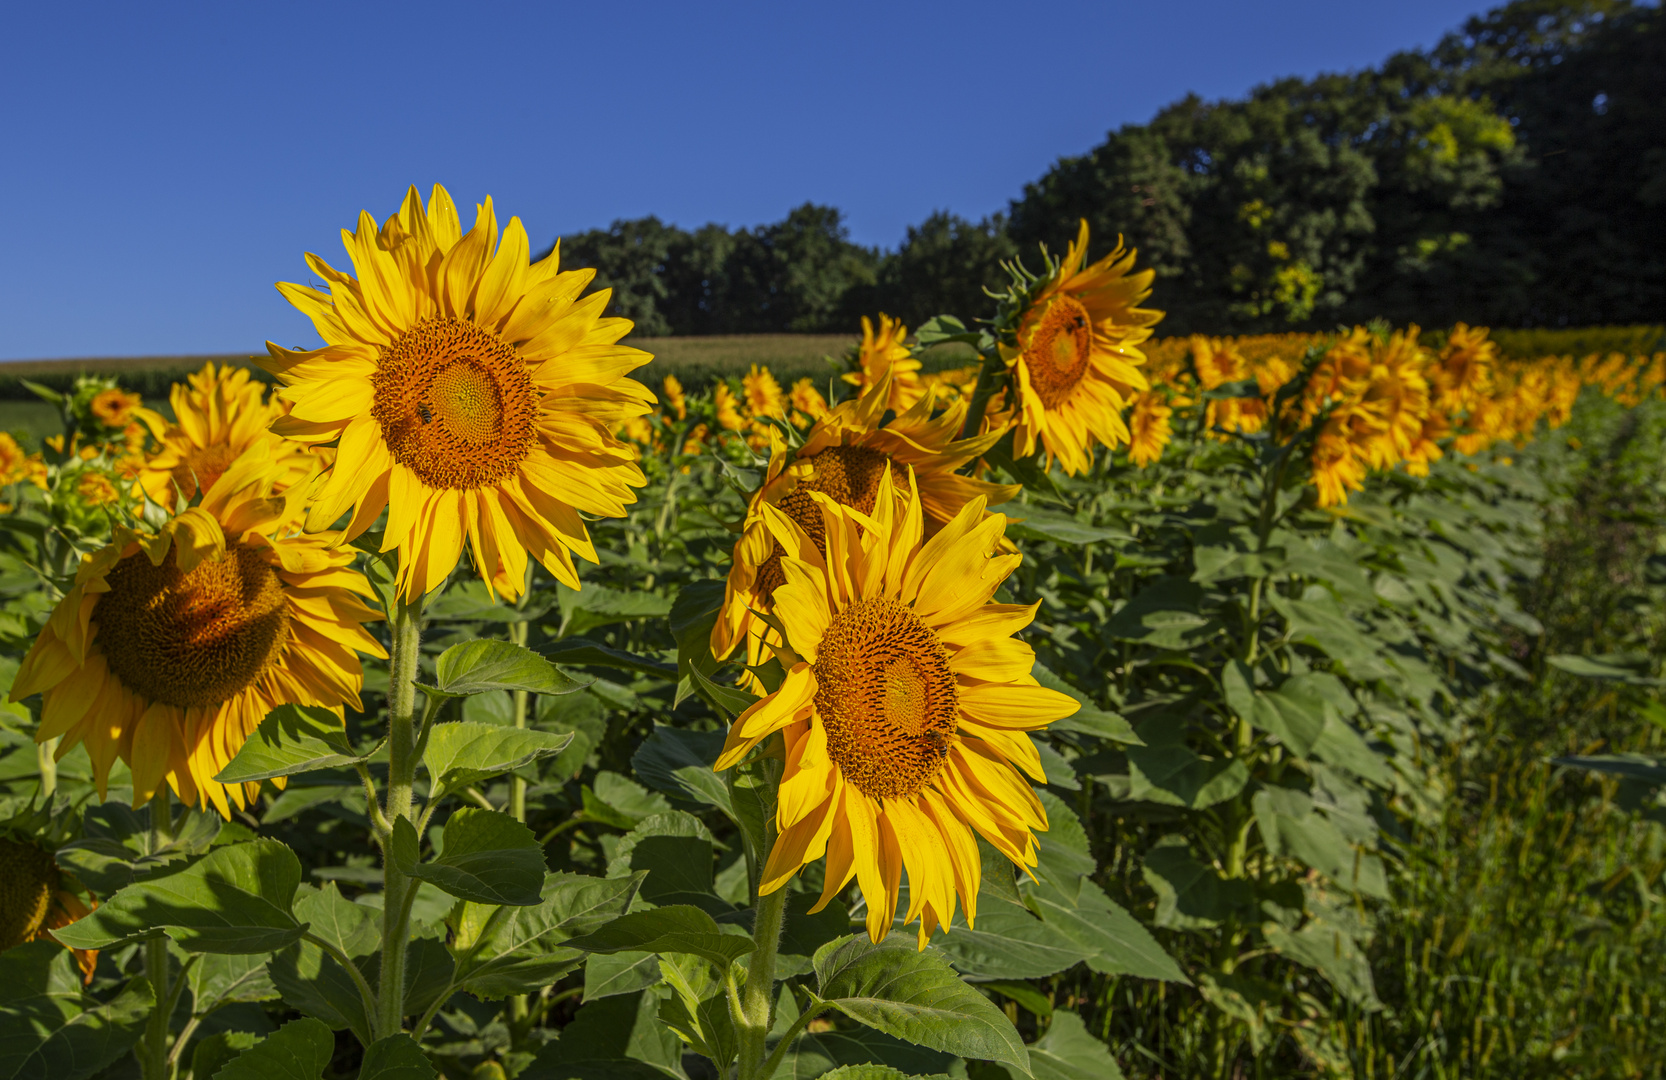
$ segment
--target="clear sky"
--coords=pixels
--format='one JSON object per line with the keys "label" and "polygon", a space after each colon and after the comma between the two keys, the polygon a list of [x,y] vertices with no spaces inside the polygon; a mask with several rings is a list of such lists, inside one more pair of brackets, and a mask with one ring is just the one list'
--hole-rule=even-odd
{"label": "clear sky", "polygon": [[1360,69],[1397,50],[1429,45],[1480,7],[1477,0],[1052,0],[1046,3],[492,3],[15,3],[6,10],[7,59],[0,67],[0,201],[10,208],[0,249],[0,359],[259,351],[262,341],[315,345],[312,329],[271,288],[276,280],[307,280],[304,250],[346,266],[337,232],[368,208],[379,220],[395,208],[408,184],[445,183],[463,208],[493,194],[501,221],[518,214],[538,246],[562,234],[650,213],[680,225],[767,223],[808,199],[842,208],[857,242],[894,247],[908,225],[941,208],[974,218],[1002,209],[1059,156],[1087,151],[1121,123],[1140,122],[1187,92],[1230,98],[1277,76]]}

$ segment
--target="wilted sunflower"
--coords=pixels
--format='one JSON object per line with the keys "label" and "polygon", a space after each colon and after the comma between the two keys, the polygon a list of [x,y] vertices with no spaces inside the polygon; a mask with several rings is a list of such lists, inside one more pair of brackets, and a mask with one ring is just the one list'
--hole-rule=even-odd
{"label": "wilted sunflower", "polygon": [[843,381],[857,387],[858,397],[867,393],[889,373],[890,387],[886,408],[899,413],[909,410],[927,391],[919,372],[922,366],[905,343],[907,328],[902,322],[880,313],[877,330],[868,317],[862,316],[863,337],[857,352],[857,371],[845,373],[842,377]]}
{"label": "wilted sunflower", "polygon": [[188,501],[213,485],[232,463],[256,442],[267,442],[276,490],[281,491],[310,475],[320,458],[305,445],[274,434],[267,428],[287,412],[278,399],[265,400],[265,386],[252,378],[246,369],[210,363],[187,377],[187,383],[173,385],[170,400],[176,419],[157,435],[161,448],[144,462],[136,478],[136,486],[155,503],[171,509],[180,497]]}
{"label": "wilted sunflower", "polygon": [[270,344],[265,366],[280,378],[292,414],[273,425],[280,434],[318,444],[340,439],[335,463],[314,494],[306,528],[322,531],[352,508],[346,538],[359,536],[388,507],[383,550],[400,550],[399,593],[411,601],[437,587],[454,568],[466,542],[488,587],[511,599],[522,591],[529,552],[570,588],[580,586],[570,555],[597,558],[581,513],[618,518],[644,481],[635,450],[612,434],[627,420],[651,410],[653,393],[625,375],[652,359],[649,353],[616,344],[633,326],[627,319],[602,317],[610,290],[580,297],[594,270],[559,272],[559,249],[530,266],[528,236],[517,217],[499,234],[489,197],[465,235],[448,192],[437,185],[426,208],[413,187],[399,212],[381,225],[361,211],[356,233],[342,232],[357,278],[308,255],[308,265],[331,285],[329,293],[285,282],[277,288],[311,319],[327,345],[315,351],[289,351]]}
{"label": "wilted sunflower", "polygon": [[1036,866],[1034,831],[1047,829],[1046,814],[1022,773],[1046,781],[1030,732],[1077,711],[1075,700],[1035,683],[1033,650],[1011,636],[1031,622],[1039,605],[995,604],[990,600],[1022,556],[992,554],[1006,526],[1003,514],[985,515],[983,499],[972,499],[937,535],[926,541],[921,500],[912,485],[901,500],[894,497],[891,470],[881,469],[872,516],[815,495],[823,543],[772,505],[763,514],[776,540],[788,551],[775,611],[788,639],[779,649],[786,674],[778,689],[748,708],[732,725],[716,768],[731,768],[768,734],[784,731],[786,764],[779,792],[776,841],[762,874],[760,892],[775,892],[806,864],[827,855],[825,885],[817,911],[855,878],[867,902],[867,930],[875,943],[889,934],[905,869],[911,904],[902,921],[920,920],[920,947],[954,916],[957,894],[972,925],[981,876],[975,833],[1019,866]]}
{"label": "wilted sunflower", "polygon": [[297,535],[303,511],[300,485],[275,496],[270,461],[260,443],[226,470],[197,506],[184,510],[153,533],[118,527],[112,544],[84,558],[73,586],[58,605],[16,674],[11,701],[39,692],[43,698],[37,742],[62,737],[57,755],[85,742],[102,798],[106,795],[110,767],[118,757],[131,768],[135,806],[146,803],[165,781],[185,803],[216,807],[224,815],[256,796],[259,784],[225,785],[214,780],[272,708],[284,703],[358,709],[362,672],[357,652],[385,657],[384,649],[360,624],[382,618],[352,595],[375,596],[364,576],[349,568],[357,552],[328,535]]}
{"label": "wilted sunflower", "polygon": [[1027,306],[1016,329],[1016,346],[1002,345],[1002,354],[1012,374],[1007,408],[1015,414],[1015,453],[1025,458],[1041,450],[1072,476],[1092,467],[1094,441],[1113,449],[1127,443],[1129,434],[1121,415],[1134,392],[1149,388],[1140,367],[1145,358],[1139,347],[1163,313],[1136,306],[1149,295],[1153,271],[1131,272],[1136,254],[1120,245],[1102,260],[1084,268],[1089,233],[1085,219],[1066,256]]}
{"label": "wilted sunflower", "polygon": [[955,470],[985,453],[1004,434],[1000,430],[963,440],[955,438],[965,421],[967,403],[959,400],[933,418],[931,396],[921,397],[914,406],[881,428],[890,398],[889,376],[884,376],[862,397],[841,402],[811,428],[804,443],[789,460],[785,445],[776,440],[763,485],[751,500],[741,539],[736,543],[723,609],[713,630],[712,650],[719,659],[727,658],[743,640],[747,645],[747,664],[757,665],[769,657],[756,611],[769,611],[775,589],[782,583],[781,559],[787,553],[770,531],[762,511],[765,506],[777,507],[820,543],[821,514],[811,493],[820,493],[864,513],[873,513],[880,480],[891,463],[912,469],[924,509],[926,532],[933,535],[975,498],[996,504],[1013,498],[1021,488],[959,476]]}
{"label": "wilted sunflower", "polygon": [[[88,914],[92,909],[68,886],[51,853],[26,840],[0,836],[0,952],[31,941],[46,939],[55,940],[52,933]],[[73,953],[85,983],[92,982],[99,951],[75,949]]]}

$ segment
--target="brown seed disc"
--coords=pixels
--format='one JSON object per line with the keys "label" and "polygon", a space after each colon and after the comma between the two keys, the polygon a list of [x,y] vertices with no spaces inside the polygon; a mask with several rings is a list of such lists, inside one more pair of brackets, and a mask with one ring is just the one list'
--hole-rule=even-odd
{"label": "brown seed disc", "polygon": [[[866,514],[872,513],[879,482],[890,459],[883,453],[864,447],[832,447],[800,460],[813,465],[813,475],[778,503],[778,508],[802,528],[821,552],[825,554],[825,528],[820,509],[807,492],[822,492],[837,502]],[[785,580],[779,563],[786,553],[777,542],[772,553],[759,568],[755,590],[768,599]]]}
{"label": "brown seed disc", "polygon": [[371,408],[393,457],[433,488],[466,489],[499,483],[512,475],[526,456],[534,440],[539,396],[525,363],[508,343],[478,326],[451,318],[432,318],[415,325],[383,352],[372,380],[374,392]]}
{"label": "brown seed disc", "polygon": [[109,591],[100,595],[91,618],[98,628],[97,641],[113,674],[131,691],[150,701],[182,707],[208,707],[220,704],[252,684],[281,653],[288,640],[288,607],[279,576],[254,548],[233,542],[222,559],[205,559],[188,573],[181,573],[171,553],[161,566],[153,566],[142,551],[122,559],[108,574]]}
{"label": "brown seed disc", "polygon": [[1046,408],[1055,409],[1065,402],[1086,373],[1092,344],[1092,325],[1086,309],[1075,299],[1067,295],[1054,296],[1043,311],[1024,351],[1031,389],[1039,396]]}
{"label": "brown seed disc", "polygon": [[915,794],[937,774],[957,729],[958,693],[948,654],[938,637],[910,611],[889,597],[858,601],[834,616],[818,647],[818,659],[812,668],[819,684],[814,704],[827,733],[829,753],[845,779],[874,798],[907,798]]}
{"label": "brown seed disc", "polygon": [[50,909],[53,896],[59,885],[59,875],[52,856],[34,845],[0,838],[0,951],[12,948],[30,939],[42,926]]}

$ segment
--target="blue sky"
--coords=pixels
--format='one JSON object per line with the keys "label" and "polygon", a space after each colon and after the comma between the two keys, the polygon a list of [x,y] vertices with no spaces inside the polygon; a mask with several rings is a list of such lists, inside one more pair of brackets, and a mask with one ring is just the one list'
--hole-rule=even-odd
{"label": "blue sky", "polygon": [[535,244],[619,218],[653,214],[685,226],[771,222],[808,199],[841,207],[858,242],[894,247],[908,225],[941,208],[974,218],[999,210],[1061,155],[1085,152],[1121,123],[1140,122],[1187,92],[1230,98],[1277,76],[1360,69],[1396,50],[1429,45],[1478,9],[1474,0],[1169,0],[1165,2],[705,4],[291,3],[278,4],[68,3],[8,7],[8,60],[0,70],[0,199],[11,208],[0,252],[0,359],[257,351],[266,338],[301,346],[317,338],[271,287],[276,280],[305,280],[304,250],[345,265],[337,233],[367,208],[379,219],[395,208],[408,184],[446,183],[461,206],[493,194],[501,217],[521,216]]}

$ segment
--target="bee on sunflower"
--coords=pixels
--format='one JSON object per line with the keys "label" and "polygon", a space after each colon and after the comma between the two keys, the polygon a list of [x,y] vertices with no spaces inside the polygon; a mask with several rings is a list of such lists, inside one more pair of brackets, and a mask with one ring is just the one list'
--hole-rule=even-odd
{"label": "bee on sunflower", "polygon": [[757,613],[771,610],[773,593],[783,582],[782,559],[788,554],[768,526],[764,508],[772,506],[798,523],[815,544],[822,542],[821,515],[814,497],[817,493],[864,514],[874,513],[882,478],[890,465],[910,467],[917,483],[927,534],[934,535],[974,499],[1000,504],[1016,496],[1021,488],[961,476],[955,471],[987,452],[1004,433],[1000,430],[966,439],[956,438],[966,419],[967,405],[962,399],[933,416],[933,396],[923,396],[907,411],[884,423],[892,397],[889,375],[885,375],[861,397],[842,401],[809,429],[802,446],[791,452],[777,436],[762,486],[751,498],[741,537],[736,543],[723,608],[711,635],[712,652],[720,661],[745,643],[748,666],[765,663],[770,654]]}
{"label": "bee on sunflower", "polygon": [[258,441],[267,443],[273,468],[275,490],[282,491],[309,476],[321,461],[319,454],[305,444],[282,438],[267,429],[288,411],[276,397],[267,400],[266,388],[245,369],[210,363],[172,387],[170,402],[176,419],[157,435],[161,448],[142,463],[135,478],[134,495],[141,492],[156,504],[172,508],[177,499],[193,500],[201,492],[211,487],[233,462]]}
{"label": "bee on sunflower", "polygon": [[1063,259],[1047,256],[1046,272],[1038,277],[1015,265],[1010,268],[1014,281],[1003,300],[995,324],[1006,384],[1002,401],[991,403],[994,413],[1012,418],[1015,458],[1043,454],[1049,467],[1055,460],[1069,476],[1086,472],[1093,464],[1095,443],[1113,449],[1126,445],[1131,437],[1122,415],[1136,393],[1149,388],[1141,346],[1163,313],[1137,306],[1150,295],[1153,270],[1133,271],[1136,253],[1120,244],[1100,261],[1085,265],[1090,231],[1085,220]]}
{"label": "bee on sunflower", "polygon": [[1029,733],[1077,711],[1076,700],[1036,684],[1032,649],[1012,636],[1032,621],[1039,605],[995,604],[993,594],[1020,563],[1020,554],[995,554],[1006,517],[986,512],[983,497],[974,497],[928,539],[924,501],[911,475],[904,490],[892,478],[907,473],[883,463],[877,471],[872,512],[863,512],[816,490],[805,497],[817,518],[814,533],[783,507],[765,503],[759,513],[783,554],[773,610],[786,639],[772,642],[786,672],[782,684],[735,719],[715,767],[732,768],[770,734],[783,732],[785,759],[776,823],[779,833],[762,872],[760,894],[775,893],[803,867],[825,856],[828,865],[818,911],[855,879],[867,902],[867,931],[875,943],[890,933],[905,871],[911,898],[904,924],[920,919],[919,947],[963,905],[969,926],[975,921],[980,875],[977,835],[1022,868],[1036,866],[1035,832],[1047,829],[1047,816],[1027,780],[1046,781]]}
{"label": "bee on sunflower", "polygon": [[617,344],[633,326],[627,319],[603,317],[611,290],[581,295],[594,270],[560,271],[558,246],[540,262],[530,263],[527,233],[517,217],[500,233],[490,197],[479,207],[473,228],[464,233],[449,193],[437,184],[426,206],[412,187],[399,211],[379,226],[367,212],[343,238],[356,278],[309,254],[308,266],[329,283],[328,292],[281,282],[279,292],[311,318],[326,345],[310,352],[269,345],[263,365],[280,379],[291,414],[272,425],[277,433],[313,444],[337,443],[335,460],[313,492],[306,528],[322,532],[351,510],[344,536],[357,538],[388,510],[382,550],[399,550],[398,593],[412,603],[445,581],[467,545],[486,587],[511,601],[521,595],[529,553],[565,585],[580,587],[571,556],[597,559],[582,514],[619,518],[644,482],[636,449],[613,433],[655,405],[653,391],[625,376],[651,359],[647,352]]}
{"label": "bee on sunflower", "polygon": [[101,798],[107,797],[110,769],[118,758],[131,769],[134,806],[144,805],[166,783],[184,802],[228,814],[256,797],[259,784],[222,784],[215,779],[271,709],[286,703],[359,710],[363,675],[358,653],[386,657],[381,644],[361,625],[383,617],[356,597],[375,597],[367,580],[350,566],[357,553],[332,534],[302,535],[302,483],[276,493],[275,482],[287,467],[274,464],[260,442],[225,470],[197,505],[176,513],[163,506],[164,522],[156,528],[117,526],[111,544],[85,557],[72,586],[58,604],[17,672],[9,700],[42,694],[37,743],[59,738],[58,757],[79,743],[88,751]]}

